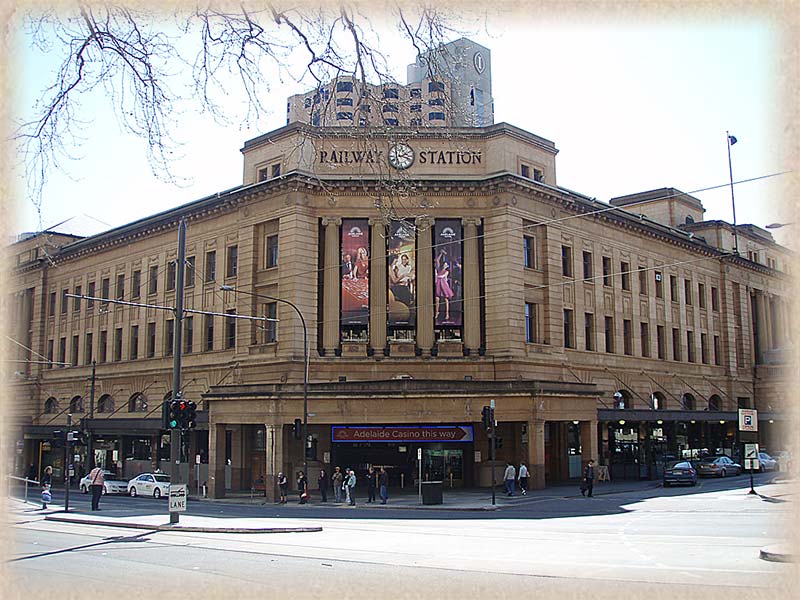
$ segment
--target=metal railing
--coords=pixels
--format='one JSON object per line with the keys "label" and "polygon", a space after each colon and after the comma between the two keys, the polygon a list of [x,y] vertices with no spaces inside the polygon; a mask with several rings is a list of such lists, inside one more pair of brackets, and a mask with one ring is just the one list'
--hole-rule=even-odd
{"label": "metal railing", "polygon": [[[23,485],[17,482],[24,482],[24,500],[27,504],[29,501],[29,490],[34,488],[34,493],[39,492],[41,488],[41,485],[39,481],[28,479],[23,477],[7,476],[7,485],[9,498],[13,496],[16,489],[17,490],[22,491]],[[36,504],[41,503],[41,498],[37,498],[34,496],[35,499],[32,503]]]}

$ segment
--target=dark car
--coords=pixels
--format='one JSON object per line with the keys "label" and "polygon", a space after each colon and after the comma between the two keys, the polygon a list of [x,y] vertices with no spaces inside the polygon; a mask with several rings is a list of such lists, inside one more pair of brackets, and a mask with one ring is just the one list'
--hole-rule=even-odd
{"label": "dark car", "polygon": [[697,481],[697,472],[690,462],[686,461],[672,461],[663,472],[663,486],[668,487],[673,484],[688,484],[695,487]]}
{"label": "dark car", "polygon": [[735,462],[726,456],[709,456],[701,460],[697,465],[697,473],[701,476],[712,476],[725,477],[729,475],[737,475],[741,473],[742,469],[741,465]]}

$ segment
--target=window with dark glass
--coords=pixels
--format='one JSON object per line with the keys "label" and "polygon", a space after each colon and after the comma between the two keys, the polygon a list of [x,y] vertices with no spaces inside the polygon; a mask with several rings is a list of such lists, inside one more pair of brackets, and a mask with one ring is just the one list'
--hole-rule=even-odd
{"label": "window with dark glass", "polygon": [[520,167],[520,174],[522,177],[529,178],[530,176],[530,169],[529,165],[525,164],[521,164]]}
{"label": "window with dark glass", "polygon": [[50,317],[54,317],[56,312],[56,292],[51,292],[49,296],[49,301],[48,314]]}
{"label": "window with dark glass", "polygon": [[713,346],[714,360],[714,364],[718,366],[721,365],[720,339],[716,334],[713,338]]}
{"label": "window with dark glass", "polygon": [[205,281],[210,282],[215,281],[216,275],[216,251],[210,251],[206,253],[205,270]]}
{"label": "window with dark glass", "polygon": [[190,287],[194,286],[195,282],[195,256],[191,256],[186,258],[185,273],[184,277],[185,283],[185,287]]}
{"label": "window with dark glass", "polygon": [[641,356],[646,357],[650,357],[649,324],[643,321],[640,325]]}
{"label": "window with dark glass", "polygon": [[341,112],[337,112],[336,115],[336,119],[339,120],[347,120],[352,121],[353,119],[353,113],[349,111],[345,111]]}
{"label": "window with dark glass", "polygon": [[173,319],[167,319],[166,322],[166,331],[164,355],[167,356],[172,356],[174,349],[174,338],[175,330],[174,328],[175,324]]}
{"label": "window with dark glass", "polygon": [[567,348],[575,348],[574,324],[573,311],[569,309],[563,309],[564,341],[564,346]]}
{"label": "window with dark glass", "polygon": [[103,330],[104,331],[100,331],[100,335],[98,353],[98,363],[105,363],[107,359],[107,331]]}
{"label": "window with dark glass", "polygon": [[130,360],[134,360],[138,359],[139,339],[139,325],[131,325],[130,342],[130,349],[129,353],[130,357]]}
{"label": "window with dark glass", "polygon": [[336,105],[339,106],[353,106],[353,99],[349,97],[344,97],[340,98],[336,98]]}
{"label": "window with dark glass", "polygon": [[611,273],[612,269],[611,264],[611,258],[606,256],[602,256],[603,281],[603,285],[609,288],[612,284],[611,279]]}
{"label": "window with dark glass", "polygon": [[429,121],[433,121],[437,120],[444,121],[445,119],[445,114],[442,112],[430,112],[428,115]]}
{"label": "window with dark glass", "polygon": [[587,282],[592,282],[593,273],[592,256],[592,252],[583,251],[582,255],[583,267],[583,279]]}
{"label": "window with dark glass", "polygon": [[353,92],[353,83],[350,81],[340,81],[336,83],[336,92]]}
{"label": "window with dark glass", "polygon": [[566,277],[572,277],[573,273],[572,264],[572,248],[568,246],[563,246],[563,244],[561,248],[562,268],[562,275]]}
{"label": "window with dark glass", "polygon": [[631,288],[630,283],[630,266],[628,262],[620,262],[621,282],[621,286],[623,290],[630,291]]}
{"label": "window with dark glass", "polygon": [[430,81],[428,84],[428,93],[441,92],[445,92],[445,86],[444,82],[434,81]]}
{"label": "window with dark glass", "polygon": [[132,299],[139,299],[141,294],[140,288],[141,288],[141,270],[135,270],[132,274],[131,295]]}
{"label": "window with dark glass", "polygon": [[688,305],[693,305],[692,292],[692,283],[690,279],[684,280],[685,304]]}
{"label": "window with dark glass", "polygon": [[54,357],[54,340],[50,339],[47,343],[47,355],[46,353],[48,363],[47,368],[51,369],[53,367]]}
{"label": "window with dark glass", "polygon": [[166,287],[166,291],[173,291],[176,285],[177,271],[176,260],[170,260],[167,264]]}
{"label": "window with dark glass", "polygon": [[85,345],[84,352],[85,356],[84,365],[90,365],[92,361],[93,355],[93,333],[89,332],[85,334]]}
{"label": "window with dark glass", "polygon": [[390,103],[388,104],[384,104],[382,107],[382,112],[387,113],[385,112],[390,112],[395,113],[399,111],[398,105]]}
{"label": "window with dark glass", "polygon": [[238,272],[238,245],[233,245],[227,248],[226,277],[227,278],[237,277]]}
{"label": "window with dark glass", "polygon": [[410,97],[413,98],[420,98],[422,97],[421,90],[420,88],[411,88],[410,93]]}
{"label": "window with dark glass", "polygon": [[623,351],[625,355],[633,355],[632,330],[632,324],[630,320],[624,318],[623,323]]}
{"label": "window with dark glass", "polygon": [[411,104],[410,107],[410,112],[421,112],[422,108],[422,105],[420,104]]}
{"label": "window with dark glass", "polygon": [[605,352],[610,353],[614,353],[614,330],[613,317],[605,316],[604,321],[604,330]]}
{"label": "window with dark glass", "polygon": [[71,362],[72,366],[78,366],[79,362],[79,335],[73,335],[72,339],[71,358]]}
{"label": "window with dark glass", "polygon": [[717,287],[711,286],[711,303],[713,311],[719,311],[719,293]]}
{"label": "window with dark glass", "polygon": [[[103,278],[101,281],[101,298],[104,300],[108,300],[110,296],[110,278]],[[108,302],[101,302],[101,306],[106,307],[108,306]]]}
{"label": "window with dark glass", "polygon": [[708,356],[707,337],[707,333],[700,333],[701,353],[701,362],[704,364],[708,364]]}
{"label": "window with dark glass", "polygon": [[267,235],[265,242],[265,268],[272,268],[278,266],[278,234],[273,235]]}
{"label": "window with dark glass", "polygon": [[124,300],[125,286],[125,277],[124,273],[119,273],[121,274],[117,274],[116,287],[116,298],[114,299],[120,300]]}
{"label": "window with dark glass", "polygon": [[61,306],[61,314],[66,315],[68,311],[68,297],[69,289],[62,289]]}
{"label": "window with dark glass", "polygon": [[647,295],[648,293],[647,277],[648,273],[645,266],[640,265],[638,270],[639,278],[639,291],[640,295]]}
{"label": "window with dark glass", "polygon": [[[94,299],[96,291],[95,286],[95,282],[90,282],[88,285],[87,295]],[[92,299],[87,299],[87,308],[92,310],[95,301]]]}
{"label": "window with dark glass", "polygon": [[526,343],[539,343],[537,320],[537,304],[525,302],[525,311]]}
{"label": "window with dark glass", "polygon": [[193,334],[194,330],[193,323],[193,316],[189,316],[184,318],[184,327],[183,340],[184,346],[183,351],[185,354],[189,354],[193,352]]}
{"label": "window with dark glass", "polygon": [[236,345],[236,318],[233,317],[236,313],[235,309],[230,309],[225,312],[230,316],[226,317],[226,349],[233,349]]}
{"label": "window with dark glass", "polygon": [[156,294],[158,290],[158,265],[152,265],[149,270],[149,282],[148,293],[151,295]]}
{"label": "window with dark glass", "polygon": [[680,330],[676,328],[672,328],[672,355],[674,361],[681,361],[681,347]]}
{"label": "window with dark glass", "polygon": [[398,88],[385,88],[383,91],[383,99],[399,99],[399,93]]}
{"label": "window with dark glass", "polygon": [[391,126],[397,126],[399,123],[398,119],[394,118],[388,118],[384,119],[385,124]]}
{"label": "window with dark glass", "polygon": [[113,360],[118,362],[122,360],[122,351],[123,341],[122,328],[116,328],[114,338],[114,349]]}
{"label": "window with dark glass", "polygon": [[584,328],[585,350],[590,351],[595,350],[594,329],[594,315],[591,313],[584,313]]}
{"label": "window with dark glass", "polygon": [[[79,313],[81,309],[81,298],[75,297],[73,300],[73,312]],[[76,285],[74,291],[74,296],[82,296],[82,286]]]}
{"label": "window with dark glass", "polygon": [[698,283],[698,306],[702,309],[706,308],[706,298],[705,285],[701,283]]}
{"label": "window with dark glass", "polygon": [[670,294],[672,302],[679,302],[678,291],[678,278],[674,275],[670,275]]}
{"label": "window with dark glass", "polygon": [[444,99],[442,98],[431,98],[429,99],[428,100],[428,105],[431,106],[444,106]]}
{"label": "window with dark glass", "polygon": [[655,292],[656,298],[663,299],[663,276],[660,271],[656,271],[654,275],[655,285]]}
{"label": "window with dark glass", "polygon": [[149,322],[147,328],[148,326],[147,335],[147,357],[151,358],[155,357],[156,343],[156,322]]}
{"label": "window with dark glass", "polygon": [[687,345],[687,358],[688,362],[695,363],[695,356],[694,335],[692,331],[686,331]]}
{"label": "window with dark glass", "polygon": [[265,322],[264,327],[264,343],[274,343],[277,339],[277,302],[269,302],[264,305],[264,316],[268,319],[272,319]]}
{"label": "window with dark glass", "polygon": [[527,268],[535,269],[535,239],[530,236],[524,236],[524,267]]}
{"label": "window with dark glass", "polygon": [[204,315],[204,351],[213,351],[214,335],[214,319],[213,315]]}

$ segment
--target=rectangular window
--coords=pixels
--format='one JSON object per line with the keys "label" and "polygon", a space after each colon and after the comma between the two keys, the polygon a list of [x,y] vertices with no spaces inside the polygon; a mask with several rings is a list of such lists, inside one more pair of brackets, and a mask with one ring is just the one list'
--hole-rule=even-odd
{"label": "rectangular window", "polygon": [[151,295],[156,294],[158,290],[158,265],[150,266],[149,273],[149,284],[148,293]]}
{"label": "rectangular window", "polygon": [[705,285],[699,282],[698,287],[698,304],[700,308],[705,309],[706,307],[706,298]]}
{"label": "rectangular window", "polygon": [[114,353],[113,360],[118,362],[122,360],[122,347],[123,341],[122,328],[115,328],[114,345]]}
{"label": "rectangular window", "polygon": [[660,271],[656,271],[654,275],[655,285],[655,292],[656,298],[663,299],[663,276]]}
{"label": "rectangular window", "polygon": [[605,348],[605,352],[610,353],[614,353],[614,330],[613,317],[606,316],[604,320],[604,328]]}
{"label": "rectangular window", "polygon": [[665,360],[666,354],[666,349],[665,328],[661,325],[657,325],[657,355],[660,360]]}
{"label": "rectangular window", "polygon": [[104,300],[108,300],[110,296],[110,278],[103,278],[101,281],[101,298],[105,301],[101,302],[101,307],[107,307],[109,303]]}
{"label": "rectangular window", "polygon": [[122,273],[117,275],[116,284],[116,288],[115,292],[116,292],[115,298],[118,300],[124,300],[124,295],[125,277],[124,273]]}
{"label": "rectangular window", "polygon": [[650,357],[649,324],[643,321],[640,325],[641,356],[645,357]]}
{"label": "rectangular window", "polygon": [[267,235],[265,242],[265,268],[272,268],[278,266],[278,235]]}
{"label": "rectangular window", "polygon": [[670,275],[670,296],[672,302],[679,302],[678,293],[678,278],[674,275]]}
{"label": "rectangular window", "polygon": [[353,106],[353,99],[350,97],[343,97],[341,98],[337,98],[336,101],[336,106]]}
{"label": "rectangular window", "polygon": [[410,97],[413,98],[420,98],[422,97],[421,90],[420,88],[412,88],[410,91]]}
{"label": "rectangular window", "polygon": [[445,120],[445,116],[444,112],[431,112],[428,114],[429,120],[430,121],[434,121],[436,120],[443,121]]}
{"label": "rectangular window", "polygon": [[193,349],[193,317],[189,316],[184,318],[184,332],[183,336],[184,348],[184,353],[188,354],[192,353]]}
{"label": "rectangular window", "polygon": [[105,363],[107,359],[107,331],[103,330],[100,334],[98,353],[98,363]]}
{"label": "rectangular window", "polygon": [[69,299],[67,295],[70,291],[67,289],[62,289],[61,306],[61,315],[66,315],[68,311],[68,301]]}
{"label": "rectangular window", "polygon": [[85,346],[84,350],[85,356],[84,364],[89,366],[92,362],[93,356],[93,333],[90,332],[85,334]]}
{"label": "rectangular window", "polygon": [[[226,334],[225,338],[226,342],[226,349],[231,349],[235,348],[236,342],[236,319],[232,316],[228,316],[230,317],[226,317]],[[236,313],[235,309],[230,309],[225,312],[229,315],[235,315]]]}
{"label": "rectangular window", "polygon": [[629,291],[631,290],[630,279],[630,266],[628,262],[620,262],[621,282],[621,286],[623,290]]}
{"label": "rectangular window", "polygon": [[167,356],[172,356],[174,349],[174,337],[175,331],[174,326],[175,324],[173,319],[168,319],[166,322],[166,333],[164,355]]}
{"label": "rectangular window", "polygon": [[[80,313],[81,307],[81,298],[75,297],[77,298],[73,298],[73,313]],[[82,295],[82,286],[78,285],[74,288],[74,296],[78,296]]]}
{"label": "rectangular window", "polygon": [[210,251],[206,253],[205,270],[205,281],[210,282],[215,281],[216,277],[216,251]]}
{"label": "rectangular window", "polygon": [[341,81],[336,83],[336,92],[353,92],[353,83],[350,81]]}
{"label": "rectangular window", "polygon": [[543,182],[544,177],[543,173],[544,172],[539,169],[535,168],[533,170],[534,175],[533,179],[537,182]]}
{"label": "rectangular window", "polygon": [[193,287],[195,284],[195,256],[191,256],[186,259],[184,277],[185,281],[184,283],[185,287]]}
{"label": "rectangular window", "polygon": [[430,81],[428,85],[428,93],[441,92],[445,92],[445,84],[442,82],[434,81]]}
{"label": "rectangular window", "polygon": [[536,304],[525,302],[525,321],[526,343],[539,343],[537,320],[538,317]]}
{"label": "rectangular window", "polygon": [[707,337],[707,333],[700,333],[701,351],[701,362],[704,364],[708,364],[708,356]]}
{"label": "rectangular window", "polygon": [[[265,322],[264,331],[264,343],[273,343],[277,341],[277,321],[273,320]],[[268,302],[264,307],[264,315],[269,319],[277,319],[277,302]]]}
{"label": "rectangular window", "polygon": [[132,274],[131,293],[131,299],[139,299],[141,296],[141,270],[134,270]]}
{"label": "rectangular window", "polygon": [[56,292],[51,292],[49,296],[49,301],[48,314],[50,317],[54,317],[56,312]]}
{"label": "rectangular window", "polygon": [[345,111],[347,112],[337,112],[336,115],[336,119],[339,120],[343,120],[352,121],[353,119],[353,113],[349,111]]}
{"label": "rectangular window", "polygon": [[[95,297],[96,290],[95,287],[95,282],[90,282],[88,285],[87,295],[93,298]],[[94,300],[90,298],[87,302],[87,309],[91,309],[94,308]]]}
{"label": "rectangular window", "polygon": [[591,313],[584,313],[584,330],[585,350],[590,351],[595,350],[594,329],[594,315]]}
{"label": "rectangular window", "polygon": [[61,336],[59,343],[59,355],[58,357],[59,367],[64,367],[66,362],[66,338]]}
{"label": "rectangular window", "polygon": [[156,322],[149,322],[147,332],[147,357],[151,358],[155,357],[156,345]]}
{"label": "rectangular window", "polygon": [[214,315],[204,315],[204,340],[203,344],[204,348],[204,351],[213,351],[214,337]]}
{"label": "rectangular window", "polygon": [[713,346],[714,360],[714,364],[718,366],[721,365],[720,339],[720,337],[715,335],[713,338]]}
{"label": "rectangular window", "polygon": [[573,270],[572,267],[572,248],[568,246],[562,246],[561,250],[562,258],[562,272],[563,276],[568,277],[572,277]]}
{"label": "rectangular window", "polygon": [[602,256],[603,280],[603,286],[609,287],[612,285],[611,280],[611,257]]}
{"label": "rectangular window", "polygon": [[520,172],[521,176],[526,178],[530,178],[530,169],[529,165],[525,164],[521,164],[520,167]]}
{"label": "rectangular window", "polygon": [[73,335],[72,340],[72,345],[71,360],[72,366],[78,366],[79,362],[79,335]]}
{"label": "rectangular window", "polygon": [[639,280],[639,291],[640,295],[647,295],[648,293],[647,277],[648,273],[646,266],[642,266],[640,265],[638,270]]}
{"label": "rectangular window", "polygon": [[431,106],[444,106],[444,99],[442,98],[432,98],[428,100],[428,105]]}
{"label": "rectangular window", "polygon": [[684,280],[685,304],[688,305],[693,305],[692,292],[692,283],[690,279]]}
{"label": "rectangular window", "polygon": [[687,347],[687,358],[688,362],[693,363],[695,362],[695,354],[694,339],[694,335],[692,331],[686,331]]}
{"label": "rectangular window", "polygon": [[237,276],[238,272],[238,245],[234,245],[227,248],[226,274],[226,278],[232,278]]}
{"label": "rectangular window", "polygon": [[398,88],[387,88],[383,90],[383,99],[399,99],[399,95]]}
{"label": "rectangular window", "polygon": [[411,104],[410,107],[410,112],[421,112],[422,108],[422,105],[420,104]]}
{"label": "rectangular window", "polygon": [[281,174],[281,163],[277,163],[272,165],[271,164],[270,170],[271,168],[271,176],[273,179],[279,177]]}
{"label": "rectangular window", "polygon": [[132,325],[131,328],[130,341],[130,345],[129,354],[130,360],[134,360],[138,359],[139,339],[139,325]]}
{"label": "rectangular window", "polygon": [[674,361],[681,361],[681,349],[680,330],[676,328],[672,328],[672,355]]}
{"label": "rectangular window", "polygon": [[535,239],[530,236],[524,236],[524,267],[526,268],[535,269]]}
{"label": "rectangular window", "polygon": [[54,352],[54,340],[50,339],[47,343],[47,349],[46,354],[48,363],[47,368],[53,368]]}
{"label": "rectangular window", "polygon": [[632,330],[632,324],[630,320],[624,318],[623,323],[623,350],[625,355],[633,355]]}
{"label": "rectangular window", "polygon": [[169,260],[167,263],[166,286],[166,291],[171,291],[175,290],[176,284],[177,271],[176,266],[176,260]]}
{"label": "rectangular window", "polygon": [[717,287],[711,286],[711,300],[712,310],[718,312],[719,310],[719,292]]}
{"label": "rectangular window", "polygon": [[573,311],[568,309],[563,309],[564,329],[564,346],[567,348],[575,348],[574,328]]}
{"label": "rectangular window", "polygon": [[593,275],[592,260],[592,252],[583,251],[582,255],[583,263],[583,279],[589,283],[592,279]]}

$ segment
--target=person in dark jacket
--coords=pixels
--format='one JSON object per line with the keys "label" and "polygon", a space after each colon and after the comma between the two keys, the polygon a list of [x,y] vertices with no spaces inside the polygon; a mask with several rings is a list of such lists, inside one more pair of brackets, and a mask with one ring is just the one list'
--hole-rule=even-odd
{"label": "person in dark jacket", "polygon": [[594,469],[593,460],[590,459],[588,462],[584,472],[584,479],[581,491],[582,495],[588,495],[588,497],[592,497],[593,489],[594,473]]}
{"label": "person in dark jacket", "polygon": [[327,474],[324,470],[320,470],[318,481],[320,494],[321,498],[321,502],[327,502],[327,492],[329,483]]}
{"label": "person in dark jacket", "polygon": [[386,472],[384,467],[381,467],[378,478],[379,489],[379,493],[381,500],[381,504],[386,504],[388,499],[388,475]]}
{"label": "person in dark jacket", "polygon": [[371,465],[366,476],[367,482],[368,503],[371,503],[375,501],[376,497],[375,491],[376,487],[376,474],[373,467]]}
{"label": "person in dark jacket", "polygon": [[298,471],[297,486],[298,492],[300,499],[300,504],[306,504],[308,499],[308,481],[303,471]]}
{"label": "person in dark jacket", "polygon": [[46,497],[51,497],[50,490],[52,483],[52,474],[53,470],[51,466],[47,466],[44,470],[41,480],[42,496],[43,501],[42,504],[42,509],[47,509],[47,503],[45,500]]}
{"label": "person in dark jacket", "polygon": [[278,472],[277,481],[279,487],[280,495],[280,503],[284,505],[287,501],[288,485],[288,479],[282,472]]}

